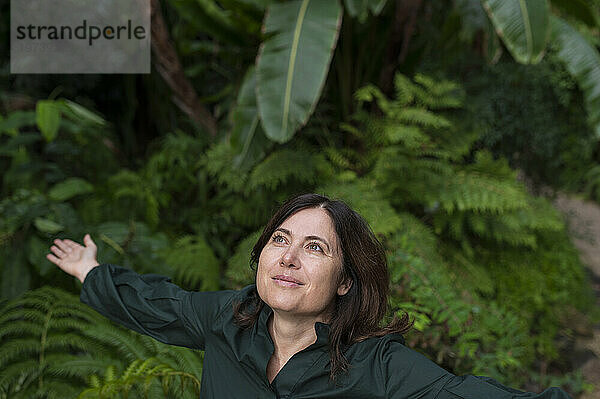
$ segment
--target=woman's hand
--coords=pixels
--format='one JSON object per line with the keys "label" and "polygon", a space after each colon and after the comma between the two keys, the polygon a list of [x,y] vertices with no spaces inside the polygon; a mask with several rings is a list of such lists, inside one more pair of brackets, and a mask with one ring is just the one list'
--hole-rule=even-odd
{"label": "woman's hand", "polygon": [[79,279],[82,283],[90,270],[99,264],[96,259],[97,247],[88,233],[84,237],[84,241],[85,247],[71,240],[67,239],[62,240],[58,239],[54,240],[54,244],[50,249],[54,254],[47,254],[46,258],[60,267],[65,272]]}

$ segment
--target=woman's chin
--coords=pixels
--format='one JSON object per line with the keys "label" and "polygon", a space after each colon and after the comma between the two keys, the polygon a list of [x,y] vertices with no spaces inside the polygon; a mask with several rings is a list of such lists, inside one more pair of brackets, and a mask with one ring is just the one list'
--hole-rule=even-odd
{"label": "woman's chin", "polygon": [[283,294],[278,294],[274,292],[270,292],[270,294],[266,296],[263,300],[266,304],[274,310],[285,312],[293,312],[296,308],[296,301],[291,298],[289,294],[287,295]]}

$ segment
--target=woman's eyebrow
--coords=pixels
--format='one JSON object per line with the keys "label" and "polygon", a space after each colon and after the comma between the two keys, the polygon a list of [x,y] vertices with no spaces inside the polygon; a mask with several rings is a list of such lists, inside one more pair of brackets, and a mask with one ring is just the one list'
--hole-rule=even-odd
{"label": "woman's eyebrow", "polygon": [[[330,251],[331,250],[329,245],[327,241],[324,239],[318,236],[314,235],[310,235],[303,238],[306,240],[318,240],[324,243],[327,247],[328,251]],[[283,228],[279,227],[274,231],[280,231],[290,236],[292,235],[290,230]]]}

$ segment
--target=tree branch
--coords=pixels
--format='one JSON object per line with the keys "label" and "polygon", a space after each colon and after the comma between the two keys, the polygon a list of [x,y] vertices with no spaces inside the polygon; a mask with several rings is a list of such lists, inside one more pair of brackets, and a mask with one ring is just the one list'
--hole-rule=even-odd
{"label": "tree branch", "polygon": [[210,135],[214,137],[217,132],[217,124],[216,120],[210,112],[199,100],[195,90],[185,74],[174,47],[170,39],[167,27],[161,12],[159,0],[151,0],[151,45],[154,55],[154,60],[156,68],[173,92],[173,102],[197,124],[206,129]]}

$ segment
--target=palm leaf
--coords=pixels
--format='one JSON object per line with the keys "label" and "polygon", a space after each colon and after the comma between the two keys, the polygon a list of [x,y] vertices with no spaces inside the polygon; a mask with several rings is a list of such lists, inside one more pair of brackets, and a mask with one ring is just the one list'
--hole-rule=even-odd
{"label": "palm leaf", "polygon": [[481,0],[482,4],[500,37],[516,61],[524,64],[537,63],[542,59],[550,34],[550,11],[546,0]]}
{"label": "palm leaf", "polygon": [[556,42],[558,49],[558,57],[565,65],[570,74],[576,79],[580,88],[583,92],[589,119],[596,132],[597,137],[600,137],[600,54],[587,40],[565,21],[557,17],[553,17],[551,20],[553,42]]}
{"label": "palm leaf", "polygon": [[281,143],[288,141],[298,129],[306,123],[318,100],[325,80],[341,24],[341,8],[338,1],[299,0],[273,4],[269,7],[264,26],[265,33],[272,36],[261,45],[257,61],[257,97],[259,111],[267,137]]}
{"label": "palm leaf", "polygon": [[233,124],[233,129],[231,135],[231,145],[236,154],[234,161],[234,166],[246,170],[253,166],[263,158],[274,143],[266,137],[260,122],[256,99],[256,74],[255,69],[253,66],[248,69],[239,93],[236,106],[232,112]]}

